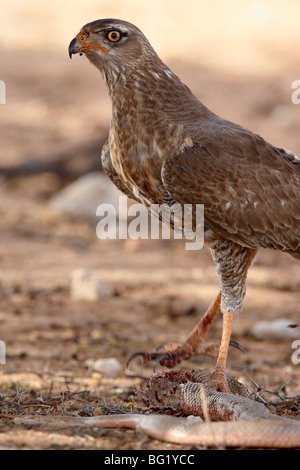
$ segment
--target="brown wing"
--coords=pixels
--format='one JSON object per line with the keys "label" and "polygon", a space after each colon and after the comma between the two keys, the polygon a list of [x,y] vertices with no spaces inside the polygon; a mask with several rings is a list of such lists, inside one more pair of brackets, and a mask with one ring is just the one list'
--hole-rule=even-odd
{"label": "brown wing", "polygon": [[119,190],[123,192],[126,196],[139,202],[133,194],[124,184],[119,178],[112,164],[110,152],[109,143],[110,142],[106,141],[102,148],[101,157],[101,159],[102,167],[104,171],[109,178]]}
{"label": "brown wing", "polygon": [[165,188],[176,201],[182,204],[204,204],[205,226],[226,238],[251,248],[266,247],[287,251],[295,255],[300,253],[300,162],[295,158],[284,157],[282,149],[277,149],[256,135],[238,131],[239,135],[229,140],[222,137],[217,143],[210,139],[203,145],[197,144],[177,155],[166,159],[162,169],[162,178]]}

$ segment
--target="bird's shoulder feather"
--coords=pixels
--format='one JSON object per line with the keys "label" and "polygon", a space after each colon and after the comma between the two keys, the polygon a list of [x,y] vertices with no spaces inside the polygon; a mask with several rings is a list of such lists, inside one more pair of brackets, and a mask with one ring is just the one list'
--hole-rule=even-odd
{"label": "bird's shoulder feather", "polygon": [[239,126],[230,126],[225,123],[219,134],[212,128],[200,130],[197,135],[198,142],[192,148],[185,148],[179,155],[167,157],[162,168],[162,181],[169,194],[180,204],[204,204],[205,216],[205,226],[224,237],[251,248],[268,247],[290,252],[300,253],[300,162],[295,158],[288,157],[283,151],[269,144],[260,137]]}

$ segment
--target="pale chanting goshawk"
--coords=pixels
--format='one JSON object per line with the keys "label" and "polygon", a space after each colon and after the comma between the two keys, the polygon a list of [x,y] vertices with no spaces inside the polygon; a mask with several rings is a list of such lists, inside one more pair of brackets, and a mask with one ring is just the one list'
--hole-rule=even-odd
{"label": "pale chanting goshawk", "polygon": [[215,370],[210,381],[211,386],[223,392],[229,392],[226,375],[226,363],[234,315],[241,311],[245,293],[247,272],[259,248],[272,248],[287,253],[300,260],[300,160],[291,152],[271,145],[262,138],[241,126],[223,119],[212,112],[197,99],[186,85],[163,63],[141,31],[131,23],[117,19],[101,19],[85,25],[69,45],[69,55],[83,53],[100,71],[107,86],[112,102],[112,117],[109,138],[102,151],[102,165],[110,179],[128,196],[148,206],[152,204],[204,204],[205,241],[211,250],[219,278],[220,294],[190,335],[184,344],[166,344],[163,352],[141,353],[145,360],[155,360],[168,367],[172,367],[183,359],[208,351],[201,342],[206,331],[220,310],[223,315],[223,332]]}

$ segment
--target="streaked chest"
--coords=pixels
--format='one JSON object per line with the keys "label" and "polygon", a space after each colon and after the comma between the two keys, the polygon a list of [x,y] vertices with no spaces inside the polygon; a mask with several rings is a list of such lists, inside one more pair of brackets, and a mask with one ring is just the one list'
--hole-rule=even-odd
{"label": "streaked chest", "polygon": [[172,139],[169,135],[168,130],[164,132],[147,125],[144,126],[133,117],[127,116],[126,117],[112,124],[109,139],[111,155],[113,165],[119,177],[123,182],[139,199],[146,198],[154,202],[163,198],[164,191],[161,179],[161,170],[163,162],[168,156],[178,152],[178,139]]}

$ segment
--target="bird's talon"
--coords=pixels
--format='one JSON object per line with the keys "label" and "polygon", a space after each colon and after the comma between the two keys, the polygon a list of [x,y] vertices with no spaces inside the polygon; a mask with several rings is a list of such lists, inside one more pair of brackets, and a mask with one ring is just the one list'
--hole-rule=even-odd
{"label": "bird's talon", "polygon": [[136,353],[132,353],[129,357],[126,364],[126,368],[128,369],[130,364],[132,361],[134,359],[139,356],[141,356],[143,359],[144,361],[144,357],[146,353],[142,352],[134,352]]}
{"label": "bird's talon", "polygon": [[130,364],[132,360],[139,356],[142,357],[144,363],[151,362],[149,361],[154,361],[153,368],[154,373],[158,364],[165,366],[170,368],[173,367],[181,361],[180,355],[176,352],[172,353],[173,352],[160,352],[162,353],[156,352],[151,353],[145,352],[136,352],[131,354],[126,363],[126,368],[128,369]]}
{"label": "bird's talon", "polygon": [[233,340],[230,340],[229,345],[234,347],[238,349],[243,353],[245,353],[245,351],[243,347],[237,342]]}

